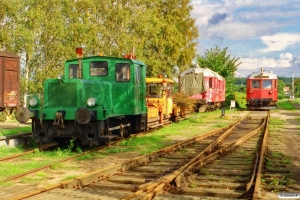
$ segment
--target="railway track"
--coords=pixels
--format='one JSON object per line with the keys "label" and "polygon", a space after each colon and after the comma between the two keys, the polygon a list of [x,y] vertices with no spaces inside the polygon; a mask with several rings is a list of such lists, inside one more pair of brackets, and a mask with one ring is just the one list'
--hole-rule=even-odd
{"label": "railway track", "polygon": [[[258,150],[260,147],[261,131],[264,127],[267,112],[263,112],[260,117],[259,113],[249,115],[244,119],[235,124],[188,140],[174,145],[148,155],[142,156],[127,162],[104,168],[84,175],[72,180],[60,183],[44,188],[13,186],[1,192],[8,199],[43,199],[47,198],[68,199],[80,199],[84,198],[95,199],[161,199],[186,196],[188,198],[201,195],[222,198],[234,197],[249,199],[253,193],[253,185],[257,169],[260,164]],[[238,173],[240,177],[231,178],[233,172]],[[17,191],[19,195],[12,196],[12,190]],[[238,168],[230,173],[225,173],[234,167]],[[240,161],[239,165],[233,164]],[[244,146],[242,142],[246,142]],[[210,174],[215,176],[207,176]]]}
{"label": "railway track", "polygon": [[[24,152],[17,154],[9,155],[11,156],[0,157],[0,162],[2,161],[6,161],[18,158],[26,155],[35,153],[37,151],[34,149],[30,149],[32,150],[28,150]],[[57,146],[57,144],[55,143],[48,143],[50,144],[45,144],[39,147],[38,150],[41,151],[45,150],[52,147]]]}

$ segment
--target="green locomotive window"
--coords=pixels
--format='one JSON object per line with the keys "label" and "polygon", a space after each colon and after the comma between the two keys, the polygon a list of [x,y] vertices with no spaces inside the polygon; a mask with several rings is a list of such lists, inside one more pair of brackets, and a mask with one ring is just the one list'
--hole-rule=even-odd
{"label": "green locomotive window", "polygon": [[69,67],[69,78],[77,78],[77,74],[78,64],[70,64]]}
{"label": "green locomotive window", "polygon": [[107,76],[108,74],[108,63],[105,61],[99,61],[95,62],[90,62],[90,75],[93,76]]}
{"label": "green locomotive window", "polygon": [[115,65],[116,69],[116,81],[119,82],[126,82],[130,80],[130,65],[127,63],[118,63]]}
{"label": "green locomotive window", "polygon": [[139,65],[137,66],[136,67],[136,74],[135,72],[136,76],[136,83],[138,83],[139,85],[140,81],[140,75],[141,77],[140,72],[140,65]]}
{"label": "green locomotive window", "polygon": [[263,80],[263,88],[266,89],[271,89],[272,87],[272,80]]}

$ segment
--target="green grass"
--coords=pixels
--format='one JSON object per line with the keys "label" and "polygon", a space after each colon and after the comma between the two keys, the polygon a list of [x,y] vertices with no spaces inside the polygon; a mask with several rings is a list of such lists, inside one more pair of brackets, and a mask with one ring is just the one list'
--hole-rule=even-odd
{"label": "green grass", "polygon": [[292,102],[287,100],[280,100],[282,101],[278,101],[277,106],[282,109],[287,110],[296,110],[296,109]]}
{"label": "green grass", "polygon": [[22,146],[14,147],[4,146],[0,146],[0,157],[2,157],[18,154],[24,152],[25,148]]}
{"label": "green grass", "polygon": [[[89,160],[105,158],[107,155],[111,154],[133,152],[137,152],[141,155],[150,153],[158,150],[167,146],[168,141],[171,141],[173,137],[184,136],[182,137],[190,138],[219,128],[224,127],[230,123],[232,123],[232,121],[225,122],[224,118],[220,118],[221,114],[221,110],[215,110],[217,111],[207,113],[203,113],[191,114],[191,117],[185,120],[173,123],[161,129],[155,130],[150,134],[142,136],[136,137],[131,137],[122,141],[119,146],[109,147],[104,150],[99,152],[86,154],[81,156],[76,159],[79,160]],[[237,111],[229,111],[229,113],[237,113]],[[215,123],[217,120],[218,124],[210,124],[213,122]]]}
{"label": "green grass", "polygon": [[273,128],[277,128],[275,127],[280,128],[277,126],[283,125],[285,123],[284,120],[283,120],[276,118],[270,118],[269,120],[269,124],[274,126],[273,127]]}
{"label": "green grass", "polygon": [[[218,110],[213,112],[205,113],[192,114],[192,119],[188,119],[171,124],[161,129],[156,130],[147,135],[135,137],[131,137],[121,142],[119,146],[109,147],[100,151],[86,154],[77,158],[77,160],[100,159],[107,157],[107,155],[112,154],[132,152],[137,152],[141,155],[151,153],[167,146],[168,143],[175,137],[181,137],[185,139],[193,137],[221,127],[223,127],[236,120],[237,119],[227,120],[229,119],[220,118],[221,114],[221,110]],[[47,165],[75,154],[70,151],[73,146],[71,142],[69,149],[43,152],[36,151],[36,153],[27,155],[17,159],[16,162],[10,163],[1,163],[0,180],[10,176],[16,175],[35,168]],[[21,148],[11,148],[11,149],[3,147],[0,152],[3,152],[3,157],[11,152],[18,153],[24,150]],[[66,169],[67,165],[59,163],[61,164],[53,164],[50,169]],[[31,179],[25,179],[22,181],[36,181],[44,179],[40,176],[35,176]],[[239,111],[228,111],[228,113],[236,113]],[[218,125],[216,125],[216,121],[218,121]],[[66,177],[68,180],[70,177]]]}
{"label": "green grass", "polygon": [[21,133],[31,132],[31,127],[29,126],[27,127],[22,127],[10,129],[6,129],[0,128],[0,136],[5,136],[12,135],[16,134]]}
{"label": "green grass", "polygon": [[61,179],[61,181],[65,181],[73,179],[77,177],[76,175],[71,175],[67,176]]}
{"label": "green grass", "polygon": [[[69,149],[65,150],[61,150],[59,149],[56,151],[44,151],[46,152],[35,151],[35,153],[29,154],[26,155],[16,159],[15,162],[5,162],[1,163],[0,178],[0,180],[8,177],[11,176],[26,172],[32,169],[48,165],[51,163],[56,162],[65,158],[75,155],[75,153],[72,153]],[[57,164],[57,166],[51,166],[52,169],[59,168],[61,168],[65,165],[61,164]],[[3,147],[1,147],[1,149],[6,149]],[[16,148],[10,148],[13,149],[18,149]]]}

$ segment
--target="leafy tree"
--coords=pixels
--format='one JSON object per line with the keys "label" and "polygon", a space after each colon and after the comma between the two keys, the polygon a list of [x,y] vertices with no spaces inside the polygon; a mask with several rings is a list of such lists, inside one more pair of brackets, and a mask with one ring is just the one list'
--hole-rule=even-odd
{"label": "leafy tree", "polygon": [[300,78],[296,78],[294,81],[294,85],[295,89],[294,87],[295,92],[295,96],[294,94],[295,98],[299,98],[300,96]]}
{"label": "leafy tree", "polygon": [[218,46],[213,49],[212,48],[206,51],[205,56],[201,56],[197,55],[196,62],[203,68],[208,68],[218,73],[223,76],[226,80],[226,88],[227,94],[232,93],[233,91],[232,85],[233,85],[235,79],[234,78],[237,67],[242,63],[237,63],[239,59],[240,58],[231,58],[229,54],[227,54],[227,51],[228,47],[225,48],[221,50]]}
{"label": "leafy tree", "polygon": [[283,80],[278,80],[278,91],[277,89],[278,93],[278,98],[281,99],[285,97],[284,88],[286,85]]}
{"label": "leafy tree", "polygon": [[190,0],[111,0],[107,1],[99,0],[80,0],[76,1],[62,0],[43,1],[39,0],[2,0],[0,4],[1,8],[0,13],[0,49],[20,55],[22,59],[21,90],[24,94],[37,93],[43,93],[43,83],[45,79],[55,77],[62,72],[64,60],[75,58],[75,48],[79,46],[85,46],[84,52],[85,56],[97,55],[101,52],[109,56],[121,56],[123,52],[130,52],[135,46],[137,58],[145,62],[148,66],[148,76],[156,76],[164,72],[171,77],[173,67],[178,65],[178,68],[186,67],[195,56],[196,48],[195,40],[198,36],[198,31],[194,20],[190,15],[192,8]]}

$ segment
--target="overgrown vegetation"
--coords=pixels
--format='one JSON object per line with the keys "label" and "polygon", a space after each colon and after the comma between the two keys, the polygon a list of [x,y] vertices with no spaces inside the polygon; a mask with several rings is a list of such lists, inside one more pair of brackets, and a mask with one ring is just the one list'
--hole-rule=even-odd
{"label": "overgrown vegetation", "polygon": [[12,135],[16,134],[21,133],[31,132],[31,126],[27,126],[29,127],[22,127],[7,129],[0,128],[0,136],[5,136]]}
{"label": "overgrown vegetation", "polygon": [[195,100],[191,99],[187,96],[183,94],[179,93],[175,93],[174,95],[173,93],[173,102],[175,102],[178,107],[182,110],[187,109],[192,110],[194,109],[194,105],[196,102]]}
{"label": "overgrown vegetation", "polygon": [[[73,147],[71,142],[68,149],[63,149],[63,150],[59,148],[55,151],[39,151],[37,148],[34,154],[28,154],[19,158],[17,158],[15,162],[5,162],[1,163],[0,178],[0,180],[10,176],[16,175],[35,168],[41,167],[68,157],[76,154],[72,152],[71,148]],[[25,150],[23,147],[13,147],[1,146],[0,149],[0,156],[2,157],[7,156],[12,154],[21,153]],[[64,167],[63,163],[57,163],[59,164],[54,164],[50,167],[53,169],[58,169]],[[35,179],[24,179],[24,181],[33,181],[38,179],[33,178]]]}
{"label": "overgrown vegetation", "polygon": [[192,6],[190,1],[161,1],[157,0],[131,1],[119,1],[115,3],[101,0],[67,1],[56,0],[46,1],[5,0],[0,2],[0,29],[0,49],[17,54],[22,55],[24,66],[21,77],[21,92],[32,93],[42,93],[44,80],[61,74],[63,65],[66,59],[72,59],[76,57],[75,48],[81,45],[85,46],[84,55],[96,56],[101,52],[107,56],[122,56],[122,52],[129,53],[135,46],[137,58],[146,63],[149,67],[147,71],[148,76],[156,76],[164,72],[172,78],[173,67],[176,66],[180,69],[189,66],[196,54],[196,41],[199,35],[195,19],[191,17]]}
{"label": "overgrown vegetation", "polygon": [[280,100],[282,101],[278,101],[277,106],[282,109],[287,110],[294,110],[296,109],[292,102],[288,100]]}

